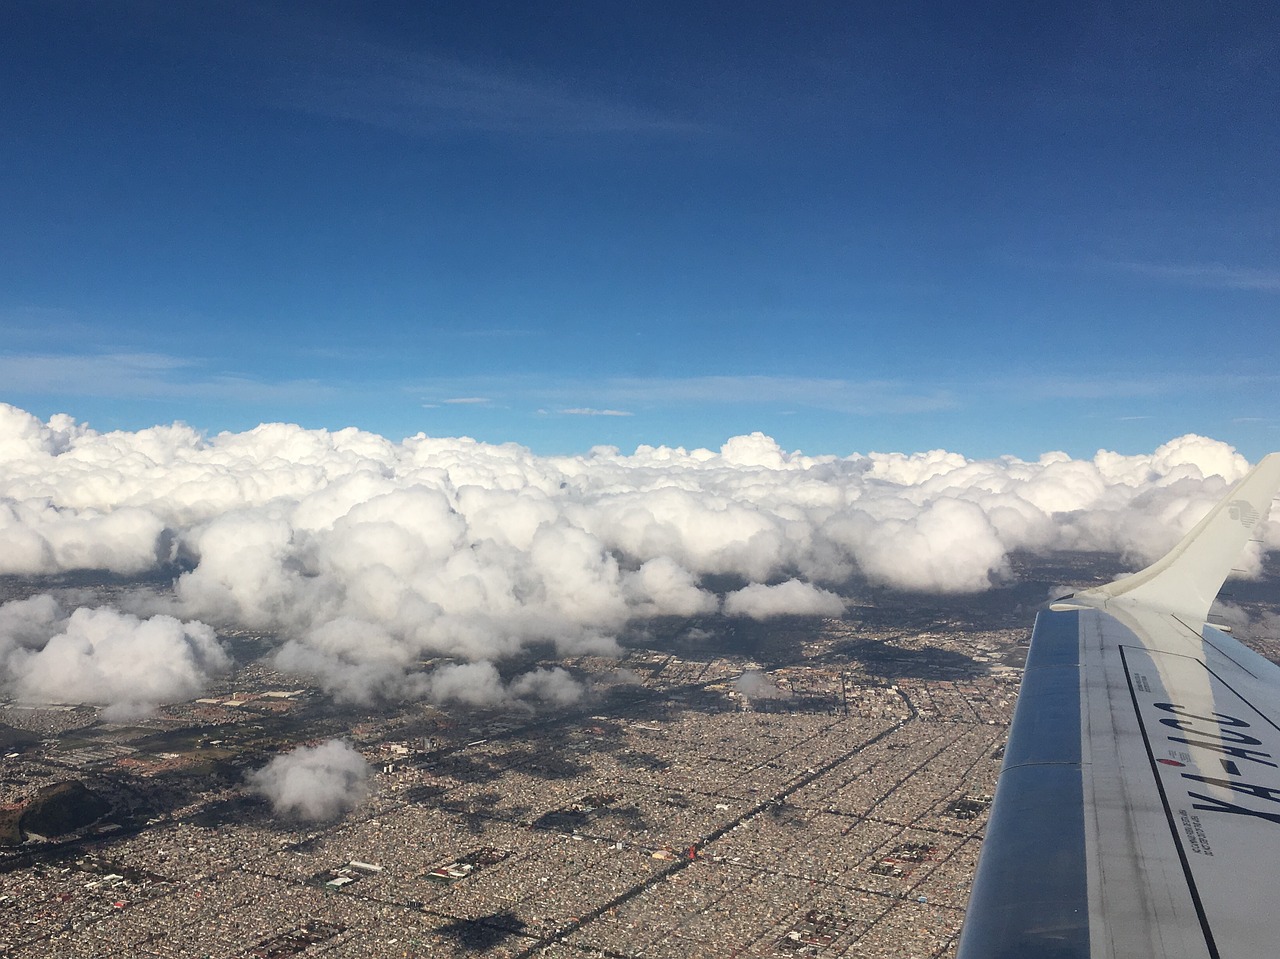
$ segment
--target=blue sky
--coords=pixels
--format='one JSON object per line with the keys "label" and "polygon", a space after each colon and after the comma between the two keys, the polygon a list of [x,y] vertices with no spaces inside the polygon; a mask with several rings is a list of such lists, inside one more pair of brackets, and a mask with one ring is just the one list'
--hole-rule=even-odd
{"label": "blue sky", "polygon": [[1147,449],[1190,430],[1231,442],[1252,458],[1280,445],[1280,177],[1280,11],[1273,3],[969,4],[561,3],[200,3],[16,0],[0,10],[6,53],[0,69],[0,398],[44,416],[65,410],[103,430],[182,420],[211,432],[271,421],[520,442],[539,452],[574,452],[599,444],[719,445],[728,436],[758,429],[810,453],[947,448],[975,456]]}

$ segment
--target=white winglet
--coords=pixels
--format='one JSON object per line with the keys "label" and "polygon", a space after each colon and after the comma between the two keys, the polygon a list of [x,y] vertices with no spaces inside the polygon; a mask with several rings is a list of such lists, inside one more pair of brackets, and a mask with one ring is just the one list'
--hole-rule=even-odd
{"label": "white winglet", "polygon": [[1206,620],[1210,607],[1245,546],[1254,535],[1258,524],[1265,520],[1280,484],[1280,453],[1271,453],[1265,457],[1165,556],[1147,568],[1104,586],[1087,590],[1053,604],[1053,608],[1096,607],[1105,608],[1115,600],[1175,615],[1189,624],[1198,625]]}

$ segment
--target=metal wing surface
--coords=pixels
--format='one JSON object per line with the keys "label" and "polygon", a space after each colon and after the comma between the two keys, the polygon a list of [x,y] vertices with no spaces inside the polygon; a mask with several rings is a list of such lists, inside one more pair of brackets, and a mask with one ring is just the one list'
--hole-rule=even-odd
{"label": "metal wing surface", "polygon": [[1231,959],[1280,956],[1280,898],[1273,883],[1280,868],[1280,669],[1205,621],[1210,605],[1248,540],[1257,532],[1280,483],[1280,453],[1260,462],[1162,561],[1125,579],[1066,598],[1037,616],[1024,677],[959,948],[960,959],[1074,959],[1084,957]]}

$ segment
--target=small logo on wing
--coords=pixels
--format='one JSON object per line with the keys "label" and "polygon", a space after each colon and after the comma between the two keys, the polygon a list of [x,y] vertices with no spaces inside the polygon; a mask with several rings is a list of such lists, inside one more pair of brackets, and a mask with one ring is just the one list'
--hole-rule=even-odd
{"label": "small logo on wing", "polygon": [[1251,528],[1259,521],[1260,513],[1252,505],[1243,499],[1231,501],[1228,505],[1228,512],[1231,518],[1238,521],[1246,528]]}

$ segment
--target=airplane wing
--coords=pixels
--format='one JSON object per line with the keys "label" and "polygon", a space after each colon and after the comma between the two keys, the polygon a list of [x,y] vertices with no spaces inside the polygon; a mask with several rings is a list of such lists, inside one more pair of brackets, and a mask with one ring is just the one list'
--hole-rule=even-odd
{"label": "airplane wing", "polygon": [[959,945],[959,959],[1075,959],[1079,957],[1231,959],[1280,956],[1280,900],[1274,883],[1280,860],[1280,669],[1205,621],[1210,605],[1245,545],[1258,530],[1280,485],[1280,452],[1263,459],[1167,556],[1141,572],[1055,603],[1036,619],[1024,677]]}

